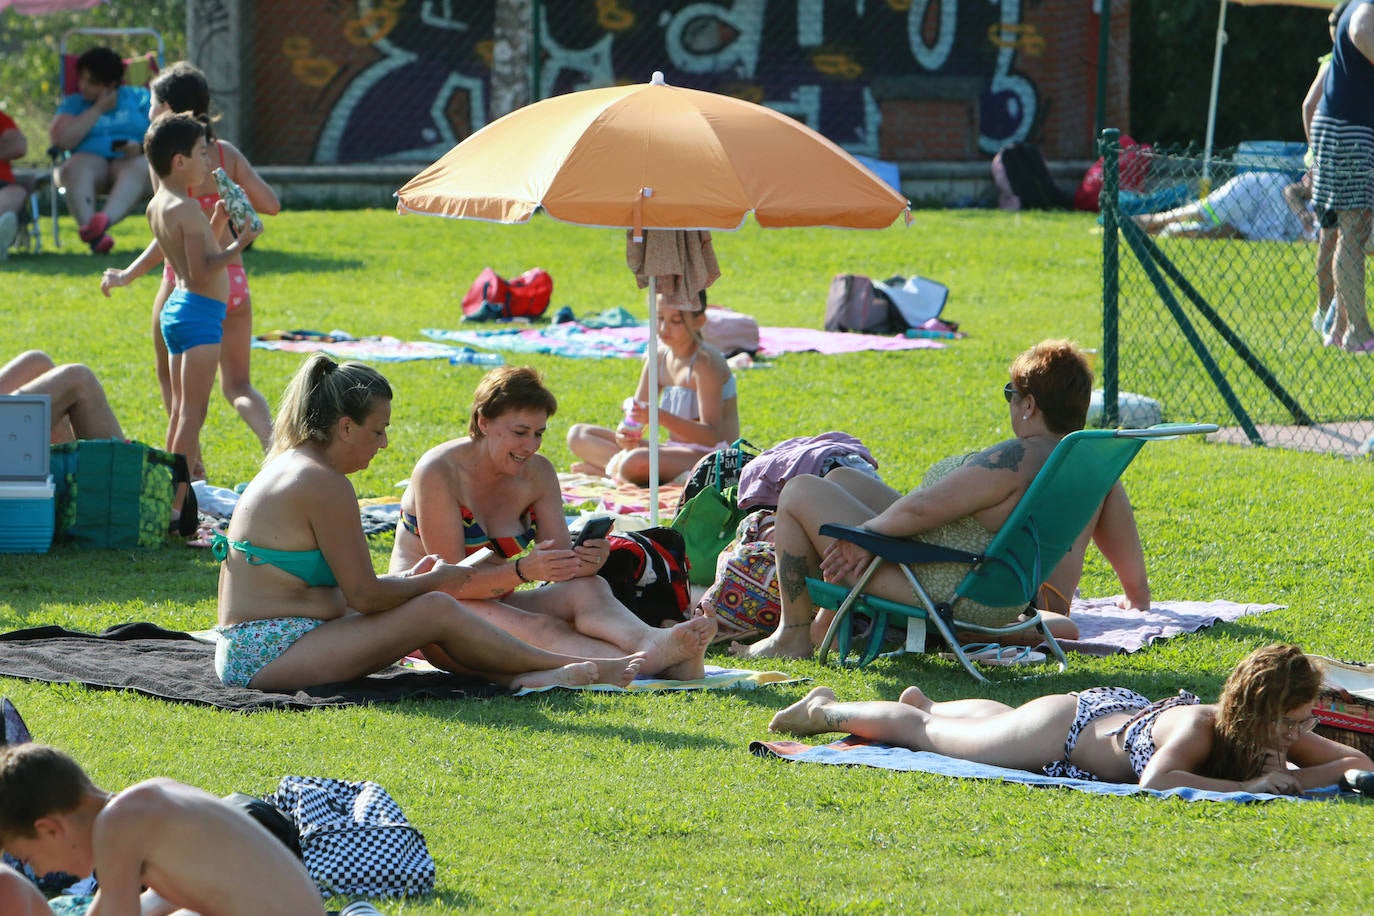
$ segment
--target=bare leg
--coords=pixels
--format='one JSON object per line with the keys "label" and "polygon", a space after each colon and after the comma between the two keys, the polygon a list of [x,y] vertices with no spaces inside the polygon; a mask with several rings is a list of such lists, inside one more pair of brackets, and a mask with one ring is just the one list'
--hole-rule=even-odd
{"label": "bare leg", "polygon": [[571,465],[573,472],[604,476],[607,463],[620,449],[615,439],[613,430],[590,424],[578,423],[571,426],[565,439],[570,452],[580,460]]}
{"label": "bare leg", "polygon": [[516,592],[506,600],[512,606],[562,619],[578,634],[601,642],[612,650],[610,655],[641,651],[644,655],[643,672],[676,679],[695,679],[704,675],[703,655],[716,631],[715,620],[705,617],[693,618],[666,629],[652,627],[642,621],[616,599],[604,579],[599,576],[587,576],[529,591]]}
{"label": "bare leg", "polygon": [[[690,470],[702,456],[700,451],[660,443],[658,473],[660,484],[669,482],[684,472]],[[614,474],[616,478],[638,486],[647,486],[649,482],[649,452],[647,447],[635,448],[626,452]]]}
{"label": "bare leg", "polygon": [[81,364],[67,364],[57,368],[46,354],[36,350],[23,353],[0,369],[0,393],[45,394],[51,398],[51,437],[54,442],[71,441],[75,438],[122,438],[122,432],[101,385],[89,368]]}
{"label": "bare leg", "polygon": [[996,700],[977,698],[936,703],[914,685],[906,688],[899,697],[899,702],[913,706],[926,712],[950,718],[985,718],[1011,711],[1013,707]]}
{"label": "bare leg", "polygon": [[1334,262],[1335,283],[1339,305],[1348,323],[1343,336],[1337,339],[1348,349],[1358,346],[1374,338],[1374,333],[1369,324],[1366,309],[1364,240],[1369,232],[1371,217],[1370,210],[1350,210],[1337,212],[1339,233]]}
{"label": "bare leg", "polygon": [[117,159],[110,163],[109,169],[111,186],[102,211],[108,218],[110,227],[123,219],[149,192],[149,169],[146,157],[140,156]]}
{"label": "bare leg", "polygon": [[252,334],[251,301],[247,301],[227,313],[224,321],[219,363],[222,393],[259,440],[265,452],[270,445],[272,433],[272,418],[267,399],[251,384],[250,361]]}
{"label": "bare leg", "polygon": [[380,669],[423,645],[435,643],[467,670],[512,687],[606,683],[624,686],[634,679],[643,661],[641,656],[586,660],[533,648],[485,621],[465,604],[439,592],[430,592],[381,613],[353,614],[333,620],[305,635],[251,680],[255,689],[295,690],[305,686],[359,677]]}
{"label": "bare leg", "polygon": [[152,315],[152,333],[155,355],[155,370],[165,411],[170,417],[173,407],[172,380],[170,358],[161,328],[161,317],[162,309],[175,287],[173,280],[164,272],[159,288],[154,299]]}
{"label": "bare leg", "polygon": [[203,465],[200,447],[200,434],[207,415],[210,392],[213,385],[220,348],[220,344],[201,344],[173,357],[174,402],[179,410],[175,416],[167,450],[186,456],[189,466],[198,467]]}
{"label": "bare leg", "polygon": [[770,723],[769,730],[800,735],[846,732],[872,740],[916,750],[924,750],[981,763],[1035,771],[1063,756],[1065,738],[1077,707],[1076,697],[1064,694],[1041,697],[1017,708],[977,717],[941,715],[938,703],[931,712],[909,703],[885,701],[840,703],[829,688],[817,687],[798,702],[779,712]]}
{"label": "bare leg", "polygon": [[89,153],[73,153],[58,169],[58,183],[63,188],[69,212],[79,226],[85,226],[95,213],[95,199],[98,186],[104,186],[109,179],[109,168],[107,160]]}
{"label": "bare leg", "polygon": [[1336,286],[1334,276],[1334,258],[1340,231],[1336,228],[1320,228],[1318,235],[1318,245],[1316,257],[1316,271],[1318,300],[1317,313],[1324,316],[1335,299],[1338,318],[1341,332],[1344,333],[1346,321],[1336,296]]}
{"label": "bare leg", "polygon": [[821,552],[832,540],[819,535],[819,525],[829,522],[858,525],[874,517],[873,509],[832,480],[806,475],[789,480],[782,490],[774,530],[781,601],[781,616],[777,629],[765,639],[751,645],[732,643],[729,652],[737,657],[760,658],[808,658],[812,654],[816,637],[812,625],[816,612],[805,585],[805,578],[818,574]]}

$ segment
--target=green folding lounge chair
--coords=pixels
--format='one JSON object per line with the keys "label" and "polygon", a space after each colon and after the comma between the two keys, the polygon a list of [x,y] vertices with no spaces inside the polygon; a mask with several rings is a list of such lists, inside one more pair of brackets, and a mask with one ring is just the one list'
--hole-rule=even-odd
{"label": "green folding lounge chair", "polygon": [[[1058,444],[1013,511],[982,555],[873,533],[850,525],[824,524],[820,534],[854,542],[875,555],[852,589],[811,577],[805,581],[814,604],[837,612],[820,646],[819,657],[824,664],[833,643],[842,665],[849,664],[857,613],[869,619],[867,643],[856,663],[861,668],[879,656],[889,622],[907,621],[906,651],[924,651],[925,625],[931,622],[948,649],[977,681],[986,682],[956,638],[956,633],[983,633],[996,643],[997,637],[1033,628],[1038,630],[1063,672],[1068,664],[1063,652],[1033,604],[1038,589],[1082,532],[1116,481],[1147,441],[1217,431],[1211,424],[1162,424],[1148,429],[1084,430],[1069,434]],[[899,563],[916,600],[908,605],[863,593],[870,579],[883,562]],[[911,568],[933,562],[968,563],[969,571],[951,595],[929,595]],[[959,619],[959,606],[965,600],[992,606],[1026,606],[1026,617],[1003,626],[984,626]]]}

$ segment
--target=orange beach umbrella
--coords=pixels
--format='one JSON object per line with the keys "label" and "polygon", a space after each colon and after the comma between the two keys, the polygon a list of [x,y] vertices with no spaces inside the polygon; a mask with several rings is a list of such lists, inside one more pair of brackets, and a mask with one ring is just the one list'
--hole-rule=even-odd
{"label": "orange beach umbrella", "polygon": [[[667,85],[659,72],[650,83],[580,91],[536,102],[509,114],[479,130],[405,184],[397,193],[397,212],[511,223],[527,222],[539,207],[554,219],[581,225],[630,229],[637,238],[645,230],[736,230],[751,211],[764,228],[793,227],[887,228],[910,209],[906,200],[834,143],[795,119],[763,106],[724,95]],[[657,521],[657,361],[650,358],[650,451],[652,520]],[[656,350],[655,284],[649,282],[649,354]]]}

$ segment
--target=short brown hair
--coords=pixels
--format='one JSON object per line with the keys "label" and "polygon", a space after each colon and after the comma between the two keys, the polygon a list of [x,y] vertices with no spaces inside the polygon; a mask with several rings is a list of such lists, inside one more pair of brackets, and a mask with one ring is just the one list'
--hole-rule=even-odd
{"label": "short brown hair", "polygon": [[87,793],[94,791],[94,785],[81,767],[68,755],[50,746],[28,743],[0,748],[0,846],[11,837],[32,837],[35,833],[34,825],[40,818],[75,810]]}
{"label": "short brown hair", "polygon": [[173,160],[176,155],[190,156],[198,140],[208,137],[206,125],[189,113],[168,113],[158,117],[150,126],[145,135],[143,147],[149,163],[159,177],[166,177],[171,174]]}
{"label": "short brown hair", "polygon": [[478,421],[481,416],[490,421],[510,411],[526,409],[542,410],[550,417],[556,413],[557,406],[556,398],[543,383],[542,375],[530,366],[512,367],[508,366],[491,370],[485,375],[474,392],[473,403],[469,423],[469,435],[475,439],[483,437]]}
{"label": "short brown hair", "polygon": [[1010,368],[1011,384],[1018,394],[1034,396],[1051,432],[1067,435],[1084,427],[1092,393],[1093,374],[1084,353],[1072,341],[1051,339],[1040,342],[1016,357]]}

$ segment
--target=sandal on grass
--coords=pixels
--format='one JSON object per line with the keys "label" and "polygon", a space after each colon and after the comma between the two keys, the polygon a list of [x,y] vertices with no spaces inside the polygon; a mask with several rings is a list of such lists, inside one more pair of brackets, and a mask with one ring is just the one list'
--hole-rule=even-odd
{"label": "sandal on grass", "polygon": [[[1028,646],[1004,646],[994,643],[977,643],[963,646],[965,654],[971,661],[986,665],[1001,666],[1011,666],[1043,663],[1046,659],[1045,653],[1035,650]],[[958,660],[953,652],[940,653],[945,659]]]}

